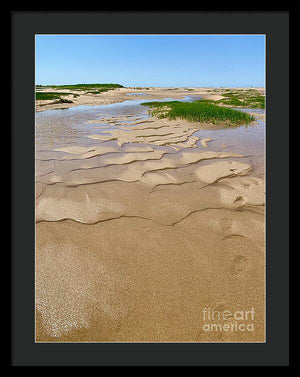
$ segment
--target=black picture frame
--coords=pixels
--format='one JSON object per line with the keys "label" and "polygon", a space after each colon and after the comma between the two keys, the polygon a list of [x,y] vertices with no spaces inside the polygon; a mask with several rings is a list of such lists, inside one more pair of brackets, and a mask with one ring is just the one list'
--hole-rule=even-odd
{"label": "black picture frame", "polygon": [[[287,366],[289,362],[289,156],[289,12],[225,12],[171,12],[142,12],[126,11],[78,12],[12,11],[11,16],[12,84],[12,356],[11,365],[16,366],[192,366]],[[34,241],[35,235],[34,212],[34,132],[35,113],[34,98],[35,56],[35,34],[266,34],[266,100],[267,104],[266,139],[266,200],[267,300],[266,343],[245,344],[191,343],[107,343],[61,343],[35,343],[34,326]],[[277,172],[280,165],[280,180]]]}

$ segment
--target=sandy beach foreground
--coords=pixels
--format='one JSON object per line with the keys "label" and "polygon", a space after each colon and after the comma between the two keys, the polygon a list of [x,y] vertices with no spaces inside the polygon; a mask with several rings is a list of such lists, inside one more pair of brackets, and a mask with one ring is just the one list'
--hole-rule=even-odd
{"label": "sandy beach foreground", "polygon": [[114,114],[109,106],[82,120],[80,112],[76,113],[76,105],[103,105],[139,99],[127,93],[146,93],[145,99],[180,98],[191,95],[209,99],[218,99],[220,94],[209,89],[179,90],[161,89],[137,90],[121,88],[96,96],[78,96],[70,106],[75,112],[65,114],[40,111],[54,108],[54,104],[37,103],[36,140],[36,342],[263,342],[265,338],[265,222],[264,155],[263,142],[258,146],[242,139],[264,125],[264,113],[254,113],[257,122],[249,127],[228,131],[228,141],[223,139],[222,129],[180,119],[171,121],[148,116],[146,108],[141,106],[116,109]]}

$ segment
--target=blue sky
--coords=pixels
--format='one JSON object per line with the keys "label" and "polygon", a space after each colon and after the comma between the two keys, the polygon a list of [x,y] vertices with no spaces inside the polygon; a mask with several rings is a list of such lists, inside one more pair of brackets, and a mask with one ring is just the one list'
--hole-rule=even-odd
{"label": "blue sky", "polygon": [[127,86],[152,86],[169,87],[208,86],[218,87],[223,86],[236,87],[265,86],[265,36],[258,35],[147,35],[36,35],[36,84],[44,85],[57,84],[96,83],[117,83]]}

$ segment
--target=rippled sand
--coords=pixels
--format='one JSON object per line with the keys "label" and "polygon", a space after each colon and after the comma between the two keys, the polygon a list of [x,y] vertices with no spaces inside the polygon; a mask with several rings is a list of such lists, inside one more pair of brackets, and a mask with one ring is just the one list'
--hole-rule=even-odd
{"label": "rippled sand", "polygon": [[[36,341],[144,341],[149,342],[264,341],[264,280],[265,276],[264,207],[265,199],[263,174],[255,174],[256,169],[250,157],[227,148],[217,151],[209,148],[215,137],[212,129],[210,137],[202,138],[196,134],[202,125],[181,121],[158,120],[137,112],[129,116],[121,115],[113,117],[99,116],[86,122],[88,131],[84,132],[85,143],[55,143],[44,149],[38,148],[36,155]],[[203,312],[204,307],[219,311],[255,310],[255,331],[208,332],[203,330]]]}

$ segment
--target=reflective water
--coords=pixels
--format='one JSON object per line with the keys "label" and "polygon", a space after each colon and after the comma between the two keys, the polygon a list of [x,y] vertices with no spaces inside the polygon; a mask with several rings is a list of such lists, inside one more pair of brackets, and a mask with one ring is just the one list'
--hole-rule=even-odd
{"label": "reflective water", "polygon": [[149,96],[149,94],[141,93],[127,93],[128,96]]}
{"label": "reflective water", "polygon": [[[150,102],[144,99],[142,100],[131,100],[107,105],[95,106],[88,106],[84,105],[63,109],[49,110],[36,113],[36,150],[50,150],[59,147],[69,145],[94,145],[96,142],[86,137],[90,134],[101,134],[101,131],[114,127],[114,126],[100,119],[102,118],[106,119],[114,117],[127,117],[129,123],[131,117],[140,117],[144,119],[149,117],[147,108],[141,105],[142,102]],[[187,96],[182,100],[187,102],[201,98],[196,96]],[[94,120],[99,118],[99,124],[95,123],[87,123]],[[160,101],[175,100],[171,98],[165,98]]]}
{"label": "reflective water", "polygon": [[[36,151],[45,150],[52,150],[56,148],[71,145],[91,146],[103,142],[103,141],[92,139],[86,136],[93,134],[103,134],[103,132],[124,125],[129,125],[138,119],[138,121],[149,118],[147,108],[140,103],[150,101],[146,99],[140,100],[130,100],[114,104],[98,106],[79,106],[61,110],[50,110],[36,113]],[[255,125],[241,126],[233,128],[228,128],[209,130],[199,130],[193,134],[201,139],[206,138],[213,139],[207,145],[206,149],[214,151],[229,151],[242,154],[250,157],[251,161],[255,168],[255,173],[262,176],[264,172],[265,138],[265,122],[260,120]],[[242,111],[263,114],[265,110],[255,109],[236,109]],[[186,96],[182,101],[190,102],[202,98],[198,96]],[[196,150],[204,148],[199,139]],[[121,118],[115,123],[110,123],[114,118]],[[172,98],[165,98],[160,101],[175,100]]]}

